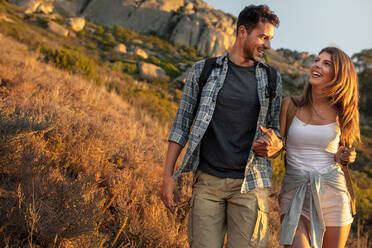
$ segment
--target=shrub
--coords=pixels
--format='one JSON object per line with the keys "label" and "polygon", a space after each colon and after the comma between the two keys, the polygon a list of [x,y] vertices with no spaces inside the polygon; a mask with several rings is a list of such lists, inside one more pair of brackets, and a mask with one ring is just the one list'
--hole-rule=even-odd
{"label": "shrub", "polygon": [[138,70],[137,65],[133,63],[121,62],[115,62],[110,65],[110,66],[112,70],[122,72],[127,72],[133,74],[138,72]]}
{"label": "shrub", "polygon": [[171,78],[174,78],[180,75],[181,73],[181,71],[175,66],[171,63],[167,61],[160,60],[159,58],[152,56],[150,56],[149,59],[150,62],[159,66],[162,67]]}
{"label": "shrub", "polygon": [[101,26],[98,26],[95,31],[95,32],[97,35],[101,35],[105,33],[105,29]]}
{"label": "shrub", "polygon": [[94,59],[89,58],[76,51],[71,51],[64,49],[55,50],[42,45],[40,51],[46,56],[46,60],[52,62],[59,68],[69,70],[73,70],[81,72],[88,76],[88,77],[93,78],[96,76],[96,71],[98,70],[98,66]]}
{"label": "shrub", "polygon": [[118,41],[122,42],[126,41],[130,41],[130,40],[139,38],[140,34],[129,29],[123,27],[119,25],[115,25],[113,30],[113,34]]}

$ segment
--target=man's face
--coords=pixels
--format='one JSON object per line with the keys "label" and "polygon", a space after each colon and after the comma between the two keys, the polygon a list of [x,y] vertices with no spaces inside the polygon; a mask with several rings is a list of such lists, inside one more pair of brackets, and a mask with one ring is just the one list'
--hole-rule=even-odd
{"label": "man's face", "polygon": [[[244,39],[243,48],[244,54],[243,56],[250,60],[257,61],[262,57],[266,50],[271,48],[270,40],[274,37],[274,30],[275,28],[273,24],[267,22],[263,23],[264,22],[258,22],[255,28],[249,34],[246,29],[242,34]],[[243,25],[239,28],[245,28]]]}

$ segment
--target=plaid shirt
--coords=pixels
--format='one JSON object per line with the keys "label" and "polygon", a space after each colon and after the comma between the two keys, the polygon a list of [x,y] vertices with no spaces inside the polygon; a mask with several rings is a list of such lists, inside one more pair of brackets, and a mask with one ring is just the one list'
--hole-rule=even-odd
{"label": "plaid shirt", "polygon": [[[192,171],[195,173],[199,164],[200,147],[201,141],[208,127],[213,115],[215,109],[217,96],[224,83],[228,69],[228,52],[217,58],[216,63],[221,66],[213,68],[211,74],[202,90],[200,102],[194,119],[194,110],[196,106],[199,89],[198,81],[202,70],[204,66],[205,60],[196,62],[188,74],[179,107],[168,140],[179,144],[185,146],[189,137],[189,143],[182,165],[173,176],[176,180],[182,172]],[[282,91],[281,74],[277,73],[276,96],[272,101],[271,114],[271,119],[270,124],[267,120],[267,115],[269,103],[269,99],[266,94],[268,81],[265,68],[267,65],[259,61],[255,70],[257,82],[257,91],[260,105],[260,109],[254,141],[262,135],[259,126],[261,125],[268,128],[272,128],[279,138],[279,119]],[[242,193],[261,187],[271,187],[272,166],[270,162],[267,158],[258,156],[251,148],[245,170],[245,177],[241,189]]]}

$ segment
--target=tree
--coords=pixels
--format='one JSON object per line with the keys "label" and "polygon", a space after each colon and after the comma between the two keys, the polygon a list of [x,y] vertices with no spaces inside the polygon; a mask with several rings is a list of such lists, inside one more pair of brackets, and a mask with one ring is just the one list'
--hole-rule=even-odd
{"label": "tree", "polygon": [[372,114],[372,49],[365,49],[360,52],[353,55],[352,58],[358,74],[359,83],[360,87],[360,108],[362,113],[368,115]]}

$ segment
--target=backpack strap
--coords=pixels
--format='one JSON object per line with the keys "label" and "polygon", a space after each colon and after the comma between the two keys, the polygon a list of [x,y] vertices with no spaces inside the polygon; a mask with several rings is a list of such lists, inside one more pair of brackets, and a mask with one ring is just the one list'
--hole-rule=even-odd
{"label": "backpack strap", "polygon": [[221,67],[221,65],[219,65],[216,63],[217,59],[217,57],[213,57],[205,60],[205,63],[201,73],[198,81],[199,89],[198,95],[197,97],[197,101],[196,105],[194,109],[194,117],[196,113],[199,106],[202,92],[205,85],[214,67]]}
{"label": "backpack strap", "polygon": [[271,101],[276,95],[276,89],[277,73],[276,69],[272,67],[267,65],[267,67],[265,67],[268,79],[267,92],[266,91],[267,97],[269,97]]}
{"label": "backpack strap", "polygon": [[199,85],[199,92],[200,94],[201,90],[205,85],[211,73],[213,68],[219,66],[216,62],[217,58],[218,57],[213,57],[205,60],[205,63],[202,71],[200,75],[198,83]]}
{"label": "backpack strap", "polygon": [[275,98],[276,94],[277,73],[276,69],[268,65],[265,67],[268,80],[268,83],[266,89],[266,97],[270,98],[269,99],[268,114],[268,122],[270,123],[272,119],[271,113],[272,105],[272,100]]}

